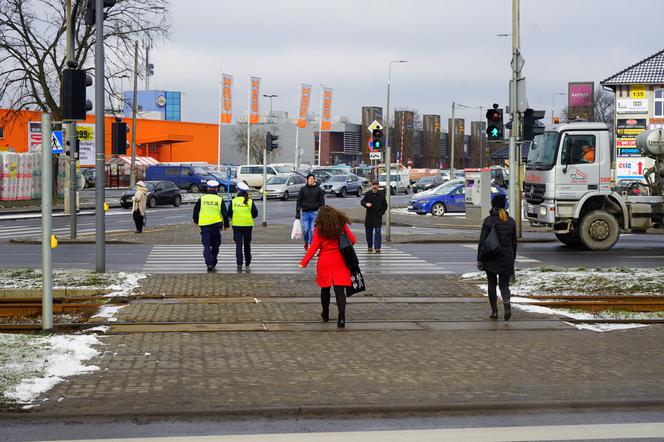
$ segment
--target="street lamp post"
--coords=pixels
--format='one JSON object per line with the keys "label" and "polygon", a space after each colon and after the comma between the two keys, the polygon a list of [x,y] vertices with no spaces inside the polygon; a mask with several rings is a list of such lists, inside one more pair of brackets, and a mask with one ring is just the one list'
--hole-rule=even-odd
{"label": "street lamp post", "polygon": [[393,63],[407,63],[407,60],[395,60],[389,62],[387,88],[387,100],[385,124],[385,145],[386,145],[384,162],[386,165],[386,194],[387,206],[386,229],[386,241],[391,242],[391,172],[391,146],[389,140],[389,128],[390,106],[391,69]]}
{"label": "street lamp post", "polygon": [[269,110],[270,108],[269,116],[272,117],[272,102],[273,98],[277,98],[279,96],[275,94],[263,94],[263,97],[268,98],[270,101],[270,105]]}
{"label": "street lamp post", "polygon": [[552,101],[551,116],[551,120],[552,124],[554,124],[555,110],[555,97],[558,96],[563,96],[567,94],[563,92],[558,92],[560,93],[553,93],[552,96]]}

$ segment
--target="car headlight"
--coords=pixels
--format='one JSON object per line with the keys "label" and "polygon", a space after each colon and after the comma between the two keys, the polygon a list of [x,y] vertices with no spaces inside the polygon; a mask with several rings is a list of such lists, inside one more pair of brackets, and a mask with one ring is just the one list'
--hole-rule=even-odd
{"label": "car headlight", "polygon": [[544,206],[540,206],[539,209],[539,215],[543,217],[547,215],[547,207]]}
{"label": "car headlight", "polygon": [[203,180],[200,180],[201,183],[207,183],[207,180],[201,179]]}

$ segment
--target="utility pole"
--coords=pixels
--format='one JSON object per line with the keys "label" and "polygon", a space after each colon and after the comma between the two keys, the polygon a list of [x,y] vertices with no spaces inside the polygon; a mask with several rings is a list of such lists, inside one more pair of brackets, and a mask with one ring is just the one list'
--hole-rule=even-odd
{"label": "utility pole", "polygon": [[455,150],[456,127],[455,120],[455,110],[456,106],[454,101],[452,103],[451,125],[449,129],[450,133],[448,137],[449,145],[449,156],[450,160],[449,177],[450,181],[454,179],[454,172]]}
{"label": "utility pole", "polygon": [[[391,79],[391,68],[393,63],[406,63],[408,60],[394,60],[389,62],[387,88],[387,103],[385,123],[385,157],[384,162],[386,166],[386,199],[387,203],[386,222],[386,242],[391,242],[391,146],[389,138],[390,99]],[[395,193],[398,193],[398,185],[395,185]]]}
{"label": "utility pole", "polygon": [[42,229],[41,248],[42,256],[42,330],[45,332],[51,331],[53,327],[53,313],[52,274],[52,253],[50,245],[52,230],[52,181],[51,126],[52,122],[50,113],[42,113],[41,177],[42,193],[42,215],[41,219]]}
{"label": "utility pole", "polygon": [[104,0],[94,0],[96,4],[95,44],[95,151],[96,188],[95,229],[96,272],[105,273],[105,213],[104,209],[105,197],[105,154],[104,87],[105,74],[104,67],[103,23],[104,19]]}
{"label": "utility pole", "polygon": [[137,103],[138,61],[138,40],[135,44],[134,70],[133,75],[132,111],[132,129],[131,148],[132,152],[131,156],[130,173],[130,188],[134,187],[136,183],[136,156],[137,118]]}
{"label": "utility pole", "polygon": [[[78,156],[76,122],[72,120],[69,124],[69,200],[70,228],[70,239],[76,239],[77,235],[77,175],[76,173]],[[75,42],[73,30],[73,21],[71,0],[67,0],[66,5],[66,64],[69,69],[74,63],[74,48]]]}
{"label": "utility pole", "polygon": [[520,148],[517,141],[520,137],[519,104],[522,98],[519,95],[519,83],[522,79],[521,77],[523,62],[520,52],[520,0],[512,0],[512,84],[510,98],[510,110],[512,117],[512,128],[509,140],[509,169],[510,173],[509,192],[509,201],[512,214],[516,222],[516,229],[517,237],[521,239],[522,233],[521,188],[520,157],[521,157]]}

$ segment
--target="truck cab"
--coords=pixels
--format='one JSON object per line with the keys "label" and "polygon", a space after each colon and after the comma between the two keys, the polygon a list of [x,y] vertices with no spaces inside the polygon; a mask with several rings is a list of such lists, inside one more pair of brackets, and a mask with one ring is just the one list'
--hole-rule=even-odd
{"label": "truck cab", "polygon": [[557,238],[566,245],[582,245],[591,250],[608,250],[617,242],[621,231],[644,230],[661,221],[658,215],[661,211],[662,197],[630,197],[613,191],[612,184],[615,179],[615,161],[608,128],[604,123],[571,122],[552,126],[541,135],[535,137],[528,154],[523,188],[526,216],[533,225],[552,227]]}

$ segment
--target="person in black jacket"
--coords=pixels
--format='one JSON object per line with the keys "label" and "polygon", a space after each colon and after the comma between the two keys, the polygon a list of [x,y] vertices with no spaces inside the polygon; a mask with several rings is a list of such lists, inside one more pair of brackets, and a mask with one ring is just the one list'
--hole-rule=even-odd
{"label": "person in black jacket", "polygon": [[382,218],[387,209],[387,201],[384,193],[379,190],[379,184],[376,180],[371,182],[371,190],[365,194],[360,204],[366,208],[365,221],[364,220],[368,250],[368,252],[372,252],[375,246],[375,253],[380,253],[382,238],[381,232],[382,222]]}
{"label": "person in black jacket", "polygon": [[[515,270],[515,262],[517,249],[516,222],[505,211],[506,200],[504,195],[496,195],[492,201],[492,208],[488,217],[484,220],[479,241],[477,262],[479,270],[483,270],[487,273],[488,287],[488,294],[492,312],[490,316],[492,320],[498,319],[497,297],[496,286],[499,285],[504,307],[504,318],[507,322],[511,317],[510,294],[509,281]],[[499,254],[489,259],[480,260],[480,251],[482,244],[489,234],[492,228],[496,231],[501,246]]]}
{"label": "person in black jacket", "polygon": [[302,233],[304,241],[304,249],[307,250],[312,241],[314,225],[318,211],[321,207],[325,205],[325,197],[324,192],[317,183],[314,175],[310,173],[307,177],[307,184],[301,188],[298,194],[296,205],[296,219],[301,219],[302,229]]}

